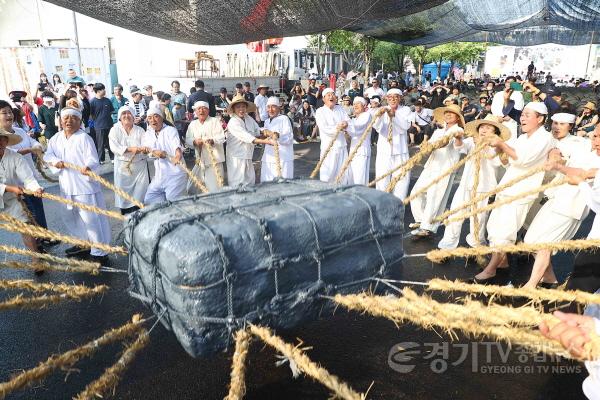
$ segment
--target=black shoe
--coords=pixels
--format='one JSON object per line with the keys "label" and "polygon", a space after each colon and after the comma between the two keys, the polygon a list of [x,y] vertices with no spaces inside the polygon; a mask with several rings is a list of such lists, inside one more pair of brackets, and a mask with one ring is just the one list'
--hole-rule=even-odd
{"label": "black shoe", "polygon": [[65,254],[68,256],[72,256],[79,255],[83,253],[89,253],[89,249],[82,248],[77,246],[73,246],[65,250]]}
{"label": "black shoe", "polygon": [[107,266],[109,262],[109,258],[108,255],[99,256],[91,255],[89,258],[90,261],[98,263],[102,266]]}
{"label": "black shoe", "polygon": [[557,282],[552,283],[546,282],[539,282],[537,286],[541,288],[548,289],[559,289],[557,288],[561,285]]}
{"label": "black shoe", "polygon": [[40,276],[44,274],[45,270],[43,269],[37,269],[33,271],[36,276]]}
{"label": "black shoe", "polygon": [[39,244],[42,246],[47,247],[53,247],[61,243],[59,242],[61,241],[56,240],[42,239]]}
{"label": "black shoe", "polygon": [[483,285],[494,284],[498,278],[495,276],[492,277],[483,279],[479,279],[475,277],[474,277],[471,279],[470,279],[469,283],[474,284],[479,284]]}

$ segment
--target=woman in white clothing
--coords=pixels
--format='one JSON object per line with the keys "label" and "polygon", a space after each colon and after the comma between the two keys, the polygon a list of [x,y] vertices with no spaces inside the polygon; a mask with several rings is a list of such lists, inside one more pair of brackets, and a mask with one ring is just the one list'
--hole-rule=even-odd
{"label": "woman in white clothing", "polygon": [[[145,131],[140,127],[134,124],[134,116],[135,112],[132,107],[125,105],[118,109],[118,121],[111,129],[109,135],[109,145],[112,152],[116,155],[114,169],[114,181],[115,185],[131,195],[138,201],[143,202],[149,183],[149,177],[147,165],[147,155],[151,149],[143,146]],[[115,206],[121,209],[121,213],[125,215],[139,209],[133,203],[116,195],[115,198]]]}
{"label": "woman in white clothing", "polygon": [[350,153],[356,151],[355,155],[351,162],[350,167],[352,171],[352,183],[362,185],[367,185],[369,181],[369,172],[371,152],[371,128],[368,132],[365,139],[360,148],[356,149],[362,136],[374,117],[366,110],[367,102],[363,97],[356,96],[353,101],[354,118],[351,119],[348,127],[348,131],[351,137]]}

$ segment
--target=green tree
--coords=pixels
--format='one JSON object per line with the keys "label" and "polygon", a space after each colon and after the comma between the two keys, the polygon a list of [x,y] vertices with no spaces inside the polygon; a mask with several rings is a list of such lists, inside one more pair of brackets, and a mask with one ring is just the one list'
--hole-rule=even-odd
{"label": "green tree", "polygon": [[373,54],[373,58],[377,64],[382,64],[393,70],[397,70],[403,73],[407,59],[409,55],[410,47],[390,42],[378,41],[377,40]]}
{"label": "green tree", "polygon": [[[375,39],[358,33],[340,30],[336,30],[325,33],[309,36],[309,45],[314,48],[320,49],[319,45],[325,44],[325,48],[321,51],[332,50],[341,54],[345,62],[353,69],[359,69],[364,66],[367,76],[368,76],[370,64],[372,60],[376,41]],[[318,71],[322,74],[322,69]]]}

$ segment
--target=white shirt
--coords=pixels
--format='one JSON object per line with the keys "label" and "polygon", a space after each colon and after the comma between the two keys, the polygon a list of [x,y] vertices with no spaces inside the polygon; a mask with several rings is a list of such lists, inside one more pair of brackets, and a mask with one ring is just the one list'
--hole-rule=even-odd
{"label": "white shirt", "polygon": [[256,121],[247,115],[242,119],[235,115],[230,118],[227,128],[227,151],[228,157],[231,157],[241,159],[252,160],[254,149],[253,141],[260,135],[260,130]]}
{"label": "white shirt", "polygon": [[[22,138],[22,141],[16,145],[10,146],[8,148],[17,152],[23,149],[33,148],[37,148],[42,149],[42,145],[37,141],[26,133],[23,129],[17,127],[13,127],[14,132]],[[33,172],[36,170],[31,153],[23,155],[26,162]]]}
{"label": "white shirt", "polygon": [[[367,127],[371,122],[373,117],[371,113],[365,111],[358,116],[352,119],[350,123],[349,122],[348,132],[352,138],[351,140],[350,151],[354,151]],[[360,148],[357,150],[356,155],[359,156],[371,156],[371,132],[366,134],[366,137]]]}
{"label": "white shirt", "polygon": [[433,112],[431,109],[427,108],[423,108],[422,107],[421,112],[414,111],[411,116],[411,122],[412,122],[420,126],[425,126],[430,124],[433,118]]}
{"label": "white shirt", "polygon": [[259,93],[256,97],[255,95],[254,104],[256,105],[257,111],[261,121],[266,121],[268,118],[267,105],[268,97],[260,94]]}
{"label": "white shirt", "polygon": [[[496,169],[502,164],[494,149],[488,148],[482,154],[479,172],[479,184],[477,190],[478,193],[484,193],[490,191],[497,186]],[[469,190],[473,188],[475,173],[475,157],[465,163],[464,169],[461,177],[460,186]],[[461,154],[469,155],[475,150],[476,146],[473,138],[464,138],[462,146],[455,146]]]}
{"label": "white shirt", "polygon": [[15,194],[6,192],[6,185],[19,186],[23,185],[27,190],[36,191],[40,189],[40,186],[34,177],[33,172],[28,166],[23,156],[9,149],[8,148],[0,159],[0,210],[3,210],[5,206],[5,202],[17,198]]}
{"label": "white shirt", "polygon": [[[272,119],[270,118],[265,119],[264,128],[270,130],[270,131],[279,133],[278,144],[279,142],[279,153],[281,161],[294,161],[293,140],[293,132],[291,123],[288,117],[284,115],[279,115]],[[263,161],[274,163],[275,159],[274,149],[273,146],[267,145],[264,152],[263,157]]]}
{"label": "white shirt", "polygon": [[407,131],[410,127],[412,114],[409,107],[405,106],[399,106],[392,121],[392,145],[388,141],[388,134],[390,119],[387,111],[374,123],[374,127],[379,134],[377,145],[377,156],[386,156],[409,155],[408,144],[408,138]]}
{"label": "white shirt", "polygon": [[[141,127],[134,125],[133,126],[129,134],[125,130],[120,122],[117,122],[110,130],[108,138],[109,140],[109,146],[112,152],[115,153],[117,159],[123,161],[129,162],[131,154],[126,155],[128,147],[143,147],[143,141],[145,136],[145,132]],[[147,159],[146,155],[141,153],[137,153],[133,161],[136,162]]]}
{"label": "white shirt", "polygon": [[[504,91],[498,91],[494,96],[492,102],[491,111],[494,116],[504,116],[503,112],[504,106]],[[513,91],[510,97],[510,99],[514,101],[514,109],[519,110],[523,110],[524,106],[524,99],[522,93],[518,91]]]}
{"label": "white shirt", "polygon": [[[48,143],[48,147],[44,156],[44,160],[52,166],[60,161],[67,162],[82,167],[88,167],[95,172],[99,166],[98,156],[95,144],[90,136],[84,131],[80,129],[68,138],[67,138],[64,131],[60,131],[51,138]],[[98,193],[101,189],[100,184],[78,171],[67,168],[60,169],[52,168],[50,169],[58,173],[60,189],[63,194],[71,196]]]}
{"label": "white shirt", "polygon": [[226,139],[224,130],[219,119],[208,116],[204,122],[200,122],[200,120],[196,119],[191,122],[186,133],[186,143],[188,147],[196,149],[195,150],[196,159],[201,160],[202,164],[206,166],[212,165],[211,159],[209,153],[209,145],[202,145],[200,153],[197,148],[193,143],[195,139],[207,140],[212,139],[215,143],[210,147],[216,162],[220,163],[225,161],[223,145]]}
{"label": "white shirt", "polygon": [[583,194],[586,200],[587,204],[590,208],[596,215],[591,229],[588,235],[588,239],[600,239],[600,217],[597,216],[600,215],[600,169],[596,175],[592,185],[590,186],[587,182],[582,182],[578,185]]}
{"label": "white shirt", "polygon": [[[436,150],[431,153],[424,166],[424,169],[432,169],[440,173],[446,170],[460,160],[460,152],[454,147],[454,138],[451,138],[447,145]],[[463,128],[458,125],[454,125],[448,128],[439,128],[434,131],[430,139],[431,144],[449,135],[452,135],[456,133],[463,132]]]}
{"label": "white shirt", "polygon": [[[322,156],[329,145],[335,137],[337,133],[337,125],[344,121],[349,122],[349,117],[341,105],[335,105],[332,109],[327,106],[323,106],[317,109],[315,116],[316,123],[318,127],[321,139],[321,143],[320,147]],[[346,150],[346,143],[345,136],[340,133],[337,137],[336,141],[332,148],[332,151]]]}
{"label": "white shirt", "polygon": [[179,166],[172,163],[171,158],[175,157],[177,149],[184,150],[181,144],[178,132],[174,127],[164,124],[159,133],[155,132],[153,128],[149,126],[144,136],[143,145],[150,148],[152,150],[165,151],[168,155],[164,158],[157,158],[154,163],[156,172],[155,173],[155,179],[159,179],[171,176],[175,176],[185,174],[185,171]]}
{"label": "white shirt", "polygon": [[385,95],[385,93],[381,87],[377,88],[375,88],[371,86],[372,87],[367,88],[364,92],[365,97],[370,98],[373,96],[377,95],[380,96],[380,97],[382,100]]}

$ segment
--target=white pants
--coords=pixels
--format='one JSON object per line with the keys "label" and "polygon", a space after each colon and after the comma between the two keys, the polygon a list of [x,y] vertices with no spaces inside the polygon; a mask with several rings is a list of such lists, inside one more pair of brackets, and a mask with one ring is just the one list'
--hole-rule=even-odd
{"label": "white pants", "polygon": [[552,198],[542,206],[529,227],[524,239],[524,243],[543,243],[556,242],[564,240],[569,240],[573,238],[580,226],[582,221],[587,217],[588,212],[584,213],[581,219],[577,219],[564,215],[558,213],[554,211],[557,207],[562,205],[564,207],[567,200],[563,198],[559,199]]}
{"label": "white pants", "polygon": [[352,171],[352,179],[354,184],[361,185],[368,185],[369,179],[370,156],[358,155],[354,155],[356,156],[352,159],[350,167]]}
{"label": "white pants", "polygon": [[[462,230],[463,220],[452,222],[445,226],[444,235],[442,239],[438,244],[438,248],[443,249],[453,249],[458,247],[460,236]],[[452,210],[469,201],[470,201],[470,189],[462,186],[459,186],[452,200],[450,208]],[[478,219],[480,228],[478,244],[485,244],[486,223],[489,212],[478,213]],[[474,246],[476,243],[475,239],[473,235],[474,231],[474,218],[470,217],[470,230],[466,240],[469,245]],[[486,198],[477,203],[475,207],[480,208],[486,206],[488,203],[488,198]],[[461,213],[470,210],[466,209],[459,212]]]}
{"label": "white pants", "polygon": [[[274,163],[263,161],[261,164],[261,174],[260,181],[263,182],[271,181],[277,178],[277,170],[276,163]],[[290,161],[281,161],[282,178],[289,179],[293,179],[294,175],[294,161],[292,160]]]}
{"label": "white pants", "polygon": [[10,194],[6,193],[4,201],[4,208],[0,210],[0,211],[8,214],[13,217],[22,222],[29,222],[28,216],[25,211],[22,204],[18,201],[16,197],[11,193]]}
{"label": "white pants", "polygon": [[[218,182],[215,171],[212,167],[212,165],[208,165],[196,164],[192,170],[192,173],[205,184],[209,192],[214,192],[220,190]],[[193,195],[198,194],[202,191],[189,179],[186,186],[186,190],[189,195]],[[224,180],[224,175],[223,162],[215,164],[221,176]]]}
{"label": "white pants", "polygon": [[176,175],[172,175],[161,177],[157,177],[150,183],[144,199],[144,204],[152,204],[167,201],[172,201],[184,196],[186,188],[188,177],[186,174],[180,174]]}
{"label": "white pants", "polygon": [[[320,169],[320,180],[324,182],[334,183],[338,175],[341,171],[344,163],[348,156],[347,150],[344,148],[332,148],[323,162]],[[339,183],[343,185],[352,182],[352,172],[350,168],[347,169]]]}
{"label": "white pants", "polygon": [[[518,204],[513,202],[492,210],[487,224],[488,238],[490,246],[498,246],[514,244],[516,240],[518,231],[522,228],[528,212],[533,200]],[[507,198],[497,194],[496,200],[500,201]]]}
{"label": "white pants", "polygon": [[[406,162],[409,158],[409,154],[393,155],[382,155],[378,154],[376,157],[376,166],[375,164],[376,178],[388,172],[392,169]],[[409,171],[396,185],[393,191],[394,196],[403,201],[408,195],[408,188],[409,190],[411,172]],[[391,176],[388,176],[376,183],[376,189],[384,192],[392,178]]]}
{"label": "white pants", "polygon": [[247,184],[254,185],[256,179],[254,167],[251,159],[243,159],[227,156],[227,168],[228,186],[235,187],[241,184]]}
{"label": "white pants", "polygon": [[[420,223],[421,229],[425,229],[435,233],[441,223],[432,220],[442,214],[446,208],[454,179],[454,174],[452,174],[444,179],[432,186],[424,193],[414,198],[410,204],[413,217],[415,221]],[[424,170],[415,184],[412,190],[414,192],[430,184],[432,180],[439,176],[440,171],[430,171]]]}
{"label": "white pants", "polygon": [[[110,244],[111,238],[111,232],[109,223],[106,216],[83,210],[77,207],[63,205],[64,209],[64,222],[71,235],[86,240],[99,243]],[[103,194],[99,192],[93,194],[71,195],[62,195],[67,199],[105,209],[106,207]],[[91,255],[98,256],[108,255],[105,251],[95,248],[91,248]]]}

